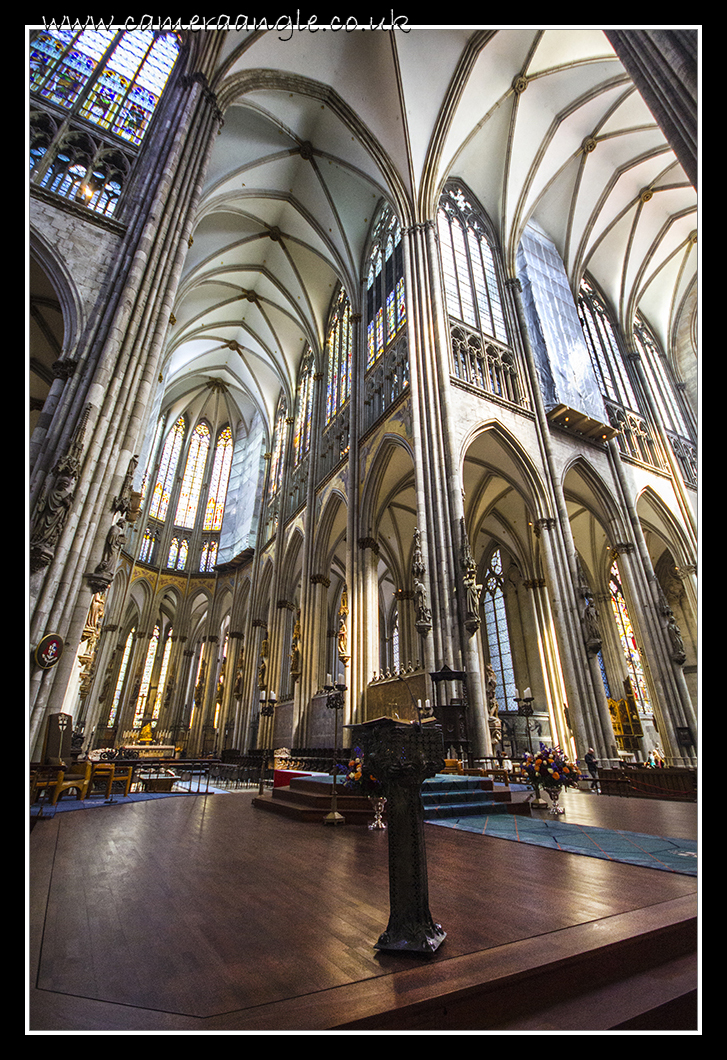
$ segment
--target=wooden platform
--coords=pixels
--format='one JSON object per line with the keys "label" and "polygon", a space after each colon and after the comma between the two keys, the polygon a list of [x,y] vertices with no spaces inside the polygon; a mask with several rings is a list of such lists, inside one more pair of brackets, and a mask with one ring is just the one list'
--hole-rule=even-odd
{"label": "wooden platform", "polygon": [[[37,824],[30,835],[29,1032],[321,1032],[357,1030],[690,1030],[697,1027],[697,882],[694,878],[518,844],[431,825],[425,826],[431,911],[448,936],[430,959],[379,953],[372,947],[388,920],[388,836],[361,828],[308,825],[254,808],[252,792],[241,791],[63,813]],[[568,819],[655,834],[697,836],[696,806],[570,793],[567,806]]]}

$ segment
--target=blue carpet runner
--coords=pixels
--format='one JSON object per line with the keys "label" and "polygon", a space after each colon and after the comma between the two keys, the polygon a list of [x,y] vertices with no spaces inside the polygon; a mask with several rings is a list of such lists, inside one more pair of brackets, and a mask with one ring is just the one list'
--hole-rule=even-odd
{"label": "blue carpet runner", "polygon": [[559,820],[497,814],[479,816],[429,819],[431,824],[463,830],[491,837],[541,846],[551,849],[642,866],[696,877],[698,869],[697,841],[678,838],[669,838],[568,823]]}
{"label": "blue carpet runner", "polygon": [[177,791],[165,793],[153,793],[147,792],[131,793],[127,796],[113,795],[109,801],[102,797],[91,798],[80,800],[75,798],[61,799],[53,806],[50,802],[46,801],[32,805],[30,809],[31,818],[52,818],[58,812],[63,812],[88,809],[114,805],[122,805],[151,800],[202,794],[197,792]]}

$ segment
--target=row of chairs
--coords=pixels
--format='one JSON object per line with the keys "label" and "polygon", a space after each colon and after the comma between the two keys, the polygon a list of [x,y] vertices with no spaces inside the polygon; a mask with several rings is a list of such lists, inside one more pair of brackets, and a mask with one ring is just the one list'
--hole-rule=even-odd
{"label": "row of chairs", "polygon": [[30,777],[30,804],[34,804],[46,796],[53,807],[67,793],[75,791],[77,800],[84,800],[96,790],[100,791],[106,799],[110,799],[114,785],[120,785],[120,791],[125,797],[129,794],[133,780],[134,766],[129,764],[119,764],[107,762],[95,762],[84,760],[75,763],[68,767],[31,766]]}
{"label": "row of chairs", "polygon": [[209,775],[209,781],[214,785],[219,785],[230,788],[236,788],[253,785],[259,782],[260,774],[260,758],[250,758],[234,763],[221,763],[210,766]]}

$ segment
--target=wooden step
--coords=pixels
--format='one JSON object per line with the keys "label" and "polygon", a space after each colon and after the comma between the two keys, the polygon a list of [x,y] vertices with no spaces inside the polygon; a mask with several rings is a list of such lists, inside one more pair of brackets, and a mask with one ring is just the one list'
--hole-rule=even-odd
{"label": "wooden step", "polygon": [[[255,807],[296,819],[301,821],[320,822],[331,812],[332,786],[330,778],[326,779],[298,777],[292,779],[290,785],[273,788],[271,794],[265,793],[256,797],[252,800]],[[341,782],[337,786],[336,809],[344,818],[346,823],[355,824],[368,824],[373,818],[373,810],[367,797],[345,794]]]}

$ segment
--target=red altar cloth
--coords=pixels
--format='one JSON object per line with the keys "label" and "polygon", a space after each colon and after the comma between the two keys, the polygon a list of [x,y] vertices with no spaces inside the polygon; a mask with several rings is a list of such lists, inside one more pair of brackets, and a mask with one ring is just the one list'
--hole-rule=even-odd
{"label": "red altar cloth", "polygon": [[310,772],[281,769],[274,769],[274,788],[285,786],[289,786],[291,779],[295,777],[312,775]]}

